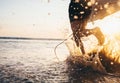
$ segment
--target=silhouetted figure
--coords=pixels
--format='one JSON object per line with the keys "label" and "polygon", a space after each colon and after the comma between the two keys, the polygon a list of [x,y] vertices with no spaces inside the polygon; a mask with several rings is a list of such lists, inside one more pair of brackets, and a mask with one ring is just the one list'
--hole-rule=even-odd
{"label": "silhouetted figure", "polygon": [[104,42],[104,36],[100,30],[99,28],[89,29],[87,29],[85,28],[90,17],[93,9],[92,7],[94,2],[91,1],[93,0],[71,0],[69,7],[69,16],[72,32],[73,30],[73,35],[75,42],[78,47],[80,47],[80,48],[82,52],[82,54],[85,54],[85,52],[83,44],[81,40],[81,36],[82,37],[88,36],[92,34],[96,36],[95,37],[99,40],[98,41],[101,46]]}

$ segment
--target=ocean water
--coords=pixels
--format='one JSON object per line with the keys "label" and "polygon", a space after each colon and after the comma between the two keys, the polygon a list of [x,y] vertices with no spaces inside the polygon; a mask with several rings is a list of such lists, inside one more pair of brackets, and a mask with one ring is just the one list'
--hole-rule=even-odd
{"label": "ocean water", "polygon": [[[35,61],[35,60],[39,60],[37,62],[39,61],[40,63],[45,64],[48,62],[48,63],[52,63],[52,62],[57,60],[55,55],[54,50],[55,46],[61,42],[60,40],[56,41],[58,40],[23,40],[17,39],[19,40],[15,39],[1,39],[0,42],[0,58],[2,59],[4,57],[5,59],[5,57],[10,60],[11,60],[11,63],[14,62],[14,59],[18,61],[19,61],[19,59],[23,60],[22,56],[23,57],[27,57],[26,58],[24,63],[30,62],[29,58],[30,58]],[[60,60],[64,60],[67,55],[68,55],[68,51],[65,45],[64,46],[64,42],[63,44],[59,46],[56,50],[57,56]],[[5,62],[3,61],[5,60],[1,60],[1,61]]]}
{"label": "ocean water", "polygon": [[59,44],[62,41],[58,40],[30,40],[12,39],[0,39],[0,83],[119,83],[120,81],[120,77],[111,76],[98,73],[93,71],[91,72],[88,70],[82,71],[81,69],[79,72],[77,68],[77,70],[73,70],[70,72],[68,72],[69,70],[65,61],[68,56],[69,56],[69,52],[65,44],[64,43],[59,46],[58,47],[56,50],[57,56],[59,59],[59,61],[58,61],[54,52],[54,50],[55,46]]}
{"label": "ocean water", "polygon": [[[60,40],[30,40],[12,39],[0,39],[0,68],[4,68],[5,69],[0,69],[3,74],[5,75],[0,74],[1,75],[0,79],[0,83],[8,83],[13,81],[15,83],[18,81],[19,83],[24,82],[24,78],[25,79],[28,81],[41,83],[42,82],[47,82],[56,83],[56,80],[58,80],[58,82],[65,81],[67,81],[67,75],[61,75],[66,73],[59,74],[62,72],[65,72],[65,65],[64,61],[67,57],[69,54],[67,49],[65,45],[65,44],[60,45],[56,50],[57,57],[59,58],[59,61],[58,61],[54,52],[54,50],[55,46],[61,42]],[[9,73],[16,76],[13,76],[19,78],[19,80],[15,81],[15,78],[11,78],[11,76],[7,74]],[[6,76],[9,78],[4,78],[4,75]]]}

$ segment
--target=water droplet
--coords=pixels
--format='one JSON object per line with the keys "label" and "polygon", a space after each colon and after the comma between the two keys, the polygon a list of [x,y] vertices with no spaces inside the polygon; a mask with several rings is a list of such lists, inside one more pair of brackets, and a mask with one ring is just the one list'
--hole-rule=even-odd
{"label": "water droplet", "polygon": [[97,64],[97,61],[95,61],[95,64]]}
{"label": "water droplet", "polygon": [[95,8],[94,11],[97,11],[99,9]]}
{"label": "water droplet", "polygon": [[108,8],[109,4],[110,3],[106,3],[104,6],[104,8]]}
{"label": "water droplet", "polygon": [[88,6],[92,6],[92,3],[90,2],[87,3]]}
{"label": "water droplet", "polygon": [[82,11],[81,10],[80,14],[84,14],[86,12]]}
{"label": "water droplet", "polygon": [[74,19],[78,19],[78,16],[76,15],[74,15]]}
{"label": "water droplet", "polygon": [[113,62],[109,63],[112,65],[115,63]]}

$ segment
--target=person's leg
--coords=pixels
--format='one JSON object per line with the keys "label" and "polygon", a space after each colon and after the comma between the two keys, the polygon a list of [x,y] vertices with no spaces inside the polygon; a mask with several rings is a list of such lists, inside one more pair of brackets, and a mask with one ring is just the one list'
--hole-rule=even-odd
{"label": "person's leg", "polygon": [[105,38],[99,27],[96,27],[92,29],[86,29],[86,24],[87,26],[88,19],[84,19],[81,23],[81,31],[80,32],[81,36],[80,34],[81,37],[88,36],[92,34],[96,37],[99,43],[99,45],[102,45],[104,43],[105,39]]}
{"label": "person's leg", "polygon": [[90,30],[92,33],[97,39],[99,43],[99,45],[103,45],[103,44],[105,40],[104,34],[102,32],[99,27],[95,27],[95,28]]}
{"label": "person's leg", "polygon": [[100,28],[97,27],[93,29],[86,29],[80,33],[84,34],[80,36],[82,36],[83,37],[88,36],[93,34],[97,39],[99,43],[99,45],[102,45],[104,43],[105,39],[104,35],[103,34],[100,29]]}
{"label": "person's leg", "polygon": [[83,55],[84,53],[85,55],[85,50],[82,42],[81,39],[83,33],[81,33],[81,24],[80,23],[82,22],[78,21],[75,21],[71,23],[71,27],[73,32],[73,36],[76,44],[78,48],[79,46]]}
{"label": "person's leg", "polygon": [[79,44],[81,51],[84,56],[85,52],[85,51],[83,43],[81,39],[79,39]]}
{"label": "person's leg", "polygon": [[79,30],[78,32],[79,28],[79,24],[78,21],[74,21],[72,22],[71,23],[71,27],[73,34],[74,40],[77,46],[78,48],[79,46]]}

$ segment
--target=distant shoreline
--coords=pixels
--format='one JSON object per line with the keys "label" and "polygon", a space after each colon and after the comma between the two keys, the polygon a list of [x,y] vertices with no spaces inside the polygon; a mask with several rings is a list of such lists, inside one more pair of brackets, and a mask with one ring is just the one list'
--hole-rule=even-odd
{"label": "distant shoreline", "polygon": [[0,37],[0,39],[11,39],[24,40],[63,40],[65,39],[61,39],[51,38],[35,38],[23,37]]}

